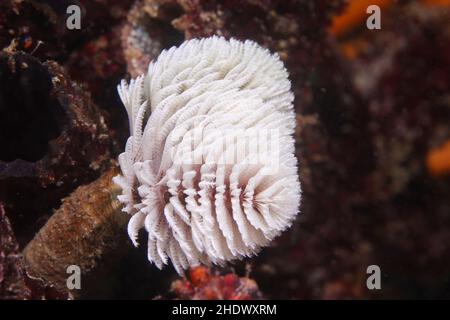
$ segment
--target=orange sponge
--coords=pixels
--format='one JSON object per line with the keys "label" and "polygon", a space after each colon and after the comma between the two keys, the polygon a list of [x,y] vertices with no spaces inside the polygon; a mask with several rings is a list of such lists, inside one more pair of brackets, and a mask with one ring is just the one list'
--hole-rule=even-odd
{"label": "orange sponge", "polygon": [[433,149],[428,152],[426,160],[426,164],[428,171],[432,174],[436,176],[442,175],[450,173],[450,140],[446,140],[448,141],[442,145],[442,146],[436,149]]}

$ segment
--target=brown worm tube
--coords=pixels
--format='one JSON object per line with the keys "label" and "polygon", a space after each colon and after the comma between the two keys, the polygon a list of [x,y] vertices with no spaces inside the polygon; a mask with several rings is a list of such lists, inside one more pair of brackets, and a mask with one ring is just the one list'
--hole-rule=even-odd
{"label": "brown worm tube", "polygon": [[[67,278],[71,275],[66,272],[69,265],[76,265],[80,267],[82,279],[93,278],[99,263],[110,260],[110,256],[117,255],[118,247],[126,245],[125,234],[125,227],[128,217],[120,211],[120,205],[116,198],[117,190],[111,180],[113,176],[117,174],[117,169],[115,166],[89,185],[79,187],[68,197],[64,199],[62,204],[26,247],[23,252],[25,259],[28,274],[32,277],[40,278],[55,286],[58,290],[67,290]],[[90,285],[82,282],[82,290],[84,284]]]}

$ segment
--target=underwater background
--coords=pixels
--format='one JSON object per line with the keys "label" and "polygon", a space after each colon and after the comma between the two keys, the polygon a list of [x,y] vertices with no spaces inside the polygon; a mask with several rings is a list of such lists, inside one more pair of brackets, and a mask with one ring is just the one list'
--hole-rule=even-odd
{"label": "underwater background", "polygon": [[[450,0],[351,0],[347,1],[305,0],[223,0],[96,0],[60,1],[7,0],[0,2],[0,187],[0,299],[64,299],[70,298],[163,299],[377,299],[450,298]],[[300,212],[292,227],[257,256],[221,267],[191,269],[186,278],[180,278],[170,266],[161,271],[147,261],[145,244],[136,250],[126,236],[125,216],[107,215],[109,207],[103,208],[107,194],[96,195],[112,177],[111,172],[128,136],[128,120],[115,88],[122,78],[132,78],[147,71],[148,63],[164,49],[181,44],[184,40],[212,35],[253,40],[279,54],[290,74],[297,120],[296,149],[302,193]],[[47,237],[39,239],[41,249],[57,243],[59,252],[66,260],[38,261],[34,268],[43,274],[40,280],[28,275],[22,252],[59,208],[64,212]],[[82,290],[63,289],[66,264],[85,265]],[[82,9],[81,30],[69,30],[66,25],[66,8],[74,2]],[[366,7],[376,4],[381,10],[381,29],[368,29]],[[367,267],[377,265],[381,272],[381,290],[370,290],[367,286]],[[90,204],[98,209],[86,215],[79,214]],[[82,239],[84,247],[74,246],[75,239]]]}

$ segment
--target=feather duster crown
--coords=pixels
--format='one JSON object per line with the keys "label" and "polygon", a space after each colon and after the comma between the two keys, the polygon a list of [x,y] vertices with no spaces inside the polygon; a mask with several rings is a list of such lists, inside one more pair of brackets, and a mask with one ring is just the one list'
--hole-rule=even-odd
{"label": "feather duster crown", "polygon": [[123,211],[132,215],[128,225],[128,234],[136,246],[139,232],[142,227],[148,232],[148,259],[161,269],[170,259],[178,273],[197,264],[223,264],[227,261],[253,255],[289,226],[297,214],[300,200],[300,184],[298,179],[293,136],[295,125],[295,116],[292,103],[293,99],[287,72],[278,56],[250,41],[227,40],[217,37],[185,41],[180,47],[161,52],[158,58],[149,65],[148,74],[132,80],[127,84],[124,80],[117,88],[128,115],[131,134],[126,144],[126,150],[118,157],[122,175],[114,177],[114,182],[122,188],[122,194],[117,197],[124,205]]}

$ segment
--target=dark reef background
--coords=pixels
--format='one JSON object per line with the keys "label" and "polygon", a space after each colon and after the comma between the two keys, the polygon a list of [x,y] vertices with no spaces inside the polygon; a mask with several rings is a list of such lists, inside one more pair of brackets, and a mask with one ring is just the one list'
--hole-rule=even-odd
{"label": "dark reef background", "polygon": [[[343,299],[450,298],[450,1],[446,0],[353,0],[349,1],[305,0],[204,0],[77,0],[6,0],[0,2],[0,90],[0,299],[83,298],[206,298]],[[127,118],[115,89],[120,79],[133,77],[146,71],[147,64],[164,49],[179,44],[186,39],[214,35],[251,39],[278,53],[287,66],[293,85],[298,126],[296,136],[300,178],[303,192],[301,211],[294,225],[257,257],[222,268],[192,270],[187,279],[180,279],[170,267],[160,271],[146,261],[145,246],[135,250],[120,230],[103,227],[101,236],[107,235],[108,245],[95,257],[81,291],[68,293],[48,280],[31,279],[27,274],[22,251],[53,214],[76,188],[94,182],[112,166],[128,135]],[[81,6],[83,15],[81,30],[69,30],[65,27],[66,7],[74,2]],[[365,26],[366,6],[377,3],[382,9],[382,30],[368,30]],[[86,233],[82,227],[63,231],[62,247],[79,235],[95,246],[99,230]],[[380,266],[382,273],[382,290],[366,289],[366,268],[373,264]],[[82,249],[75,259],[88,259]],[[76,199],[81,207],[86,199]]]}

